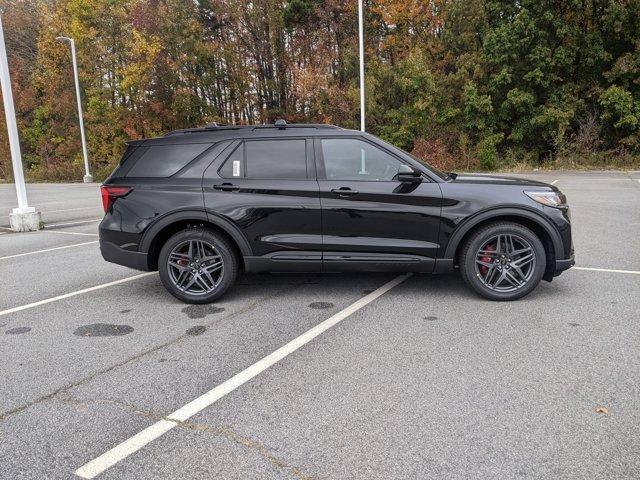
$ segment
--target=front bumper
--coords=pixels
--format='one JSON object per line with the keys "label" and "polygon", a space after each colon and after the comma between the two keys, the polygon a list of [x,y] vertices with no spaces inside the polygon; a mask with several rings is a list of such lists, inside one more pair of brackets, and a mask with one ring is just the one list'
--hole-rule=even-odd
{"label": "front bumper", "polygon": [[556,276],[560,275],[563,271],[567,270],[575,265],[575,256],[573,252],[572,252],[570,257],[568,259],[556,260],[556,264],[554,276]]}
{"label": "front bumper", "polygon": [[131,268],[144,271],[149,271],[147,253],[134,251],[123,249],[111,242],[100,240],[100,250],[104,260]]}

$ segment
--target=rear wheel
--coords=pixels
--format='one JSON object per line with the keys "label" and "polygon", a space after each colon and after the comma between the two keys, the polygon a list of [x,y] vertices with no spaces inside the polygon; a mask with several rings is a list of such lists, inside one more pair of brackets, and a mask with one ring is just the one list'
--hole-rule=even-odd
{"label": "rear wheel", "polygon": [[238,260],[233,248],[227,239],[207,229],[188,229],[175,234],[163,245],[159,256],[158,267],[161,280],[166,289],[177,298],[187,303],[202,304],[211,302],[222,296],[234,283],[238,274]]}
{"label": "rear wheel", "polygon": [[530,293],[538,284],[542,278],[546,265],[546,254],[541,241],[533,231],[519,224],[505,222],[492,224],[480,229],[469,238],[463,247],[460,259],[460,268],[463,279],[478,293],[488,299],[505,301],[518,299]]}

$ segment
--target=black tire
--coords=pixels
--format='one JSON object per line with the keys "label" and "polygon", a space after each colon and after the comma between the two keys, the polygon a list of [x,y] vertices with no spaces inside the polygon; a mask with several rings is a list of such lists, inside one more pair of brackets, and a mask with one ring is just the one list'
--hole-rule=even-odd
{"label": "black tire", "polygon": [[[498,222],[483,227],[474,232],[462,247],[459,263],[462,278],[472,289],[485,298],[498,301],[509,301],[521,298],[533,291],[542,279],[546,266],[546,254],[542,242],[534,232],[519,224],[508,222]],[[510,238],[511,252],[525,252],[525,248],[528,244],[533,255],[533,260],[526,264],[527,270],[519,265],[527,260],[528,252],[512,255],[508,254],[509,246],[505,249],[508,253],[502,254],[497,253],[505,247],[499,243],[501,238],[503,243]],[[504,278],[492,287],[492,283],[503,277]]]}
{"label": "black tire", "polygon": [[[158,269],[161,281],[167,290],[174,296],[184,302],[194,304],[203,304],[210,303],[219,298],[234,284],[237,278],[239,269],[239,260],[232,245],[225,237],[207,229],[201,228],[191,228],[179,232],[170,237],[163,246],[160,252],[158,262]],[[193,270],[188,262],[185,270],[185,262],[195,261],[201,257],[205,260],[204,264],[195,265]],[[189,248],[195,244],[193,257],[188,257]],[[223,265],[215,271],[207,272],[206,268],[217,268],[219,261]],[[188,289],[183,288],[197,275],[198,277]],[[174,261],[170,265],[169,258],[173,253],[172,260],[178,259],[179,265]],[[202,254],[194,253],[198,248],[202,248]],[[182,280],[182,289],[176,283]],[[220,270],[219,278],[213,274]],[[183,273],[191,278],[182,278]],[[208,267],[206,261],[210,261]]]}

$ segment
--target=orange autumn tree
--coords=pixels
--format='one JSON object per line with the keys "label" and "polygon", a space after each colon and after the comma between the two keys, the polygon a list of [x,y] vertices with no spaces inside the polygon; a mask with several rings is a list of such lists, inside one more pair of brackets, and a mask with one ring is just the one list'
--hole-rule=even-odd
{"label": "orange autumn tree", "polygon": [[[82,161],[69,48],[54,38],[59,35],[72,36],[76,41],[90,160],[97,179],[105,177],[118,161],[127,139],[144,137],[214,121],[240,124],[270,122],[280,117],[299,122],[327,122],[350,128],[359,128],[357,0],[0,0],[27,178],[34,180],[76,180],[82,177]],[[640,163],[640,0],[566,0],[562,2],[487,0],[365,0],[367,130],[447,169],[492,169],[519,163],[537,164],[567,160],[572,167],[586,161],[599,166],[628,166]],[[11,172],[4,118],[0,117],[0,180],[10,180]]]}

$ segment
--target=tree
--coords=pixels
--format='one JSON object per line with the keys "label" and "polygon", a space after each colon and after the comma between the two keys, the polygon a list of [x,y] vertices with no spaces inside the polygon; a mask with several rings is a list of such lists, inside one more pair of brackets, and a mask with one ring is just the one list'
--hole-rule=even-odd
{"label": "tree", "polygon": [[[27,176],[32,179],[81,179],[82,161],[69,48],[54,39],[59,35],[71,36],[76,40],[90,159],[97,178],[106,176],[120,157],[125,141],[216,121],[237,124],[269,123],[282,116],[290,121],[331,123],[357,129],[359,106],[357,21],[357,0],[0,0],[10,54],[10,63]],[[544,162],[575,153],[574,157],[640,161],[640,0],[430,0],[366,0],[365,29],[368,130],[446,169],[498,168],[512,162]],[[4,128],[0,128],[0,178],[10,178],[10,162]]]}

